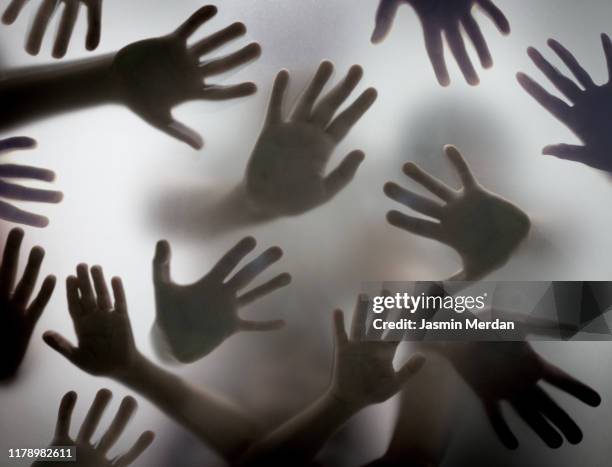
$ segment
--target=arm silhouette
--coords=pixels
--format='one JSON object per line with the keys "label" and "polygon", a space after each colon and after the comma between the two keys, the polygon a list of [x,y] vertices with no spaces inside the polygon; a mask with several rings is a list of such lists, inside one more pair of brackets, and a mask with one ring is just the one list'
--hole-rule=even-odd
{"label": "arm silhouette", "polygon": [[0,382],[9,381],[15,377],[27,350],[31,335],[37,322],[42,314],[52,295],[56,280],[54,276],[47,276],[36,295],[32,300],[45,253],[42,248],[36,247],[31,250],[23,275],[19,281],[17,273],[19,260],[20,249],[24,234],[23,230],[16,228],[10,232],[5,246],[0,269]]}
{"label": "arm silhouette", "polygon": [[379,6],[376,17],[376,24],[372,39],[374,43],[381,42],[391,30],[398,8],[403,4],[408,4],[414,9],[421,22],[425,43],[426,50],[438,81],[443,86],[448,86],[450,81],[444,55],[443,41],[444,37],[467,82],[471,85],[479,84],[479,78],[469,57],[461,31],[463,29],[473,44],[483,68],[490,68],[494,63],[488,46],[480,27],[472,14],[473,7],[477,6],[494,22],[501,33],[510,34],[510,24],[501,10],[490,0],[380,0]]}
{"label": "arm silhouette", "polygon": [[393,368],[393,362],[399,342],[390,341],[373,328],[367,329],[369,298],[362,294],[356,305],[349,337],[345,329],[343,311],[335,310],[333,317],[335,340],[334,363],[330,385],[325,394],[311,405],[258,442],[247,453],[242,462],[246,465],[269,465],[273,462],[285,461],[302,465],[311,462],[324,444],[348,419],[367,406],[383,402],[397,393],[424,364],[423,356],[415,355],[397,371]]}
{"label": "arm silhouette", "polygon": [[256,428],[252,422],[230,404],[190,385],[177,376],[155,365],[139,352],[135,345],[127,309],[127,303],[122,283],[119,278],[113,278],[112,283],[114,303],[107,288],[102,269],[96,266],[90,269],[82,263],[77,268],[77,276],[69,276],[66,283],[69,312],[73,321],[78,342],[76,347],[62,336],[52,331],[46,332],[43,337],[46,343],[83,371],[93,375],[109,377],[140,393],[167,414],[225,457],[230,458],[245,449],[256,437]]}
{"label": "arm silhouette", "polygon": [[435,195],[439,199],[432,199],[420,195],[391,182],[387,183],[384,188],[386,195],[396,201],[431,219],[418,218],[395,211],[390,211],[387,216],[388,222],[392,225],[420,236],[438,241],[451,247],[460,255],[464,268],[450,279],[467,281],[480,279],[505,264],[519,245],[525,238],[530,228],[530,221],[527,215],[516,206],[481,186],[471,172],[469,166],[456,148],[452,146],[445,146],[445,153],[456,170],[464,186],[459,190],[455,190],[410,162],[405,164],[403,170],[406,175]]}
{"label": "arm silhouette", "polygon": [[[38,10],[27,39],[25,49],[30,55],[37,55],[40,51],[44,35],[53,16],[60,4],[64,7],[52,53],[55,58],[62,58],[66,53],[78,16],[81,5],[86,6],[87,12],[88,30],[86,40],[86,47],[89,51],[96,49],[100,42],[102,9],[102,0],[40,0]],[[12,0],[2,16],[2,22],[7,25],[14,24],[28,0]]]}
{"label": "arm silhouette", "polygon": [[583,145],[556,144],[544,147],[541,153],[566,160],[580,162],[596,169],[612,172],[612,122],[610,118],[610,110],[612,106],[612,43],[608,35],[602,34],[601,38],[608,67],[609,81],[602,85],[597,85],[575,57],[562,45],[553,39],[549,40],[548,44],[574,75],[575,81],[566,76],[543,57],[537,49],[530,47],[527,52],[535,64],[571,104],[549,93],[535,81],[524,73],[518,73],[517,78],[521,86],[543,107],[566,126],[579,138]]}
{"label": "arm silhouette", "polygon": [[213,6],[205,6],[193,14],[190,18],[171,34],[130,44],[116,53],[63,64],[10,71],[0,83],[0,97],[5,109],[2,113],[1,129],[53,114],[109,103],[117,103],[126,106],[152,126],[197,149],[203,147],[203,140],[197,132],[172,117],[172,108],[180,104],[192,100],[222,100],[238,98],[253,94],[257,89],[251,82],[228,86],[219,86],[209,83],[211,77],[224,73],[251,61],[260,55],[261,47],[254,42],[227,56],[212,58],[206,57],[221,46],[243,35],[247,28],[241,23],[235,23],[189,46],[186,42],[201,26],[215,15],[218,10]]}
{"label": "arm silhouette", "polygon": [[[107,430],[95,444],[92,439],[106,408],[112,397],[112,392],[107,389],[101,389],[97,394],[75,439],[70,436],[71,417],[77,400],[77,394],[73,391],[66,393],[60,404],[54,437],[49,447],[75,447],[76,457],[79,467],[126,467],[132,464],[150,445],[154,439],[154,433],[150,431],[142,433],[132,447],[127,451],[112,459],[108,459],[108,453],[120,438],[137,408],[137,402],[131,397],[125,397],[122,402],[113,420]],[[39,461],[33,463],[33,467],[63,467],[67,462]]]}
{"label": "arm silhouette", "polygon": [[[24,179],[51,182],[55,179],[55,173],[50,170],[27,166],[11,164],[0,164],[0,219],[11,222],[40,228],[45,227],[49,224],[48,218],[22,210],[1,199],[31,202],[58,203],[64,198],[62,192],[30,188],[14,183],[14,179]],[[15,150],[35,148],[36,143],[33,139],[25,137],[13,137],[0,141],[0,156]]]}
{"label": "arm silhouette", "polygon": [[156,303],[156,318],[154,339],[161,339],[164,345],[159,347],[168,349],[170,356],[184,363],[196,361],[209,353],[235,333],[243,331],[269,331],[278,329],[284,326],[283,320],[263,321],[251,321],[239,317],[237,310],[290,283],[292,277],[286,273],[281,274],[261,285],[245,292],[240,292],[266,269],[280,259],[283,253],[279,247],[270,248],[229,277],[238,264],[255,248],[256,243],[254,238],[246,237],[224,255],[209,273],[193,284],[187,285],[180,285],[173,282],[170,275],[171,252],[169,243],[163,240],[158,243],[153,265],[153,275]]}

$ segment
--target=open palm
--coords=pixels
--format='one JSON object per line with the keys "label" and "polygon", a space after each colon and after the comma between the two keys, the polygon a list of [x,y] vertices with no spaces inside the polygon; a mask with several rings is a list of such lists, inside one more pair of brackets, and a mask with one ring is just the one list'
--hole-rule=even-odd
{"label": "open palm", "polygon": [[609,81],[602,85],[597,85],[572,54],[556,40],[549,40],[548,44],[562,60],[574,75],[578,84],[563,74],[549,62],[534,47],[528,50],[529,55],[535,64],[570,102],[571,106],[561,99],[549,93],[530,77],[522,73],[517,74],[519,83],[531,96],[555,117],[567,126],[581,141],[584,145],[555,144],[543,148],[543,154],[555,156],[559,158],[583,163],[594,168],[612,172],[612,120],[610,110],[612,106],[612,43],[608,35],[602,34],[602,41],[605,55],[608,65]]}
{"label": "open palm", "polygon": [[323,62],[289,118],[284,118],[283,105],[290,75],[284,70],[279,73],[274,84],[266,122],[251,155],[247,169],[245,185],[249,199],[256,209],[265,214],[275,217],[301,214],[322,204],[331,199],[350,182],[365,155],[360,151],[351,152],[328,176],[325,172],[331,157],[338,144],[376,100],[376,91],[371,88],[365,91],[344,111],[334,118],[339,108],[357,86],[363,73],[359,66],[352,67],[344,80],[324,97],[316,102],[325,85],[332,75],[333,65],[329,62]]}
{"label": "open palm", "polygon": [[133,43],[118,52],[113,62],[113,78],[120,99],[147,122],[157,128],[197,149],[202,147],[203,141],[198,133],[174,119],[171,112],[173,107],[190,100],[223,100],[237,98],[253,94],[256,90],[254,83],[244,83],[225,87],[213,85],[207,81],[210,77],[223,73],[247,63],[260,55],[261,49],[258,44],[253,43],[225,57],[208,60],[201,59],[219,47],[245,33],[246,29],[242,23],[235,23],[228,27],[189,46],[187,42],[200,26],[213,17],[217,11],[216,7],[208,5],[200,9],[175,31],[169,35]]}
{"label": "open palm", "polygon": [[[77,399],[77,394],[72,391],[65,394],[60,404],[55,434],[50,447],[74,447],[76,460],[79,466],[86,467],[126,467],[130,465],[147,449],[154,439],[154,433],[149,431],[142,433],[131,448],[119,456],[109,459],[109,452],[122,435],[137,407],[136,401],[130,396],[124,398],[113,420],[107,430],[96,444],[91,440],[99,424],[112,395],[111,391],[102,388],[97,394],[76,437],[70,436],[70,428],[72,415]],[[67,461],[57,462],[47,460],[35,462],[32,467],[62,467],[66,465]]]}
{"label": "open palm", "polygon": [[490,17],[501,32],[507,35],[510,31],[510,24],[500,9],[490,0],[381,0],[379,6],[376,19],[376,27],[372,37],[372,42],[381,42],[390,31],[398,9],[403,4],[408,4],[412,6],[420,19],[422,25],[426,49],[438,80],[441,85],[446,86],[450,84],[449,76],[444,56],[443,41],[444,37],[466,80],[471,85],[478,84],[479,79],[468,54],[461,31],[463,29],[473,44],[484,68],[489,68],[494,64],[486,41],[480,27],[472,15],[473,6],[478,6]]}
{"label": "open palm", "polygon": [[452,188],[425,172],[413,163],[407,163],[404,167],[404,173],[438,197],[441,201],[431,199],[405,189],[394,183],[387,183],[384,188],[387,196],[432,219],[430,220],[406,215],[397,211],[390,211],[387,217],[390,224],[421,236],[433,239],[451,247],[461,256],[463,263],[463,270],[460,274],[463,279],[476,280],[504,264],[526,236],[530,227],[530,221],[527,215],[512,203],[486,190],[477,182],[459,151],[452,146],[447,146],[444,151],[457,171],[464,186],[459,191]]}
{"label": "open palm", "polygon": [[163,335],[174,358],[184,363],[189,363],[197,360],[211,352],[233,334],[240,331],[266,331],[279,329],[285,325],[282,320],[263,321],[252,321],[241,318],[238,314],[238,309],[290,283],[292,277],[286,272],[247,292],[240,292],[245,288],[262,272],[282,257],[282,249],[273,246],[237,272],[231,278],[227,278],[246,255],[255,248],[255,240],[249,236],[241,241],[225,255],[209,273],[193,284],[181,285],[174,283],[170,276],[170,245],[164,241],[159,242],[153,264],[153,273],[156,303],[156,324]]}
{"label": "open palm", "polygon": [[476,393],[484,407],[488,417],[500,440],[509,448],[516,448],[518,443],[502,413],[500,404],[503,400],[509,402],[520,418],[535,431],[548,446],[556,449],[564,441],[558,431],[572,444],[578,444],[582,439],[582,431],[569,415],[557,404],[538,383],[545,381],[590,406],[597,406],[601,401],[600,396],[591,388],[540,357],[527,342],[499,343],[472,343],[454,344],[447,355],[458,372]]}
{"label": "open palm", "polygon": [[128,372],[137,354],[122,283],[118,277],[111,280],[115,303],[111,300],[102,269],[98,266],[91,267],[91,279],[89,268],[84,263],[77,266],[77,276],[69,276],[66,282],[68,306],[79,344],[75,346],[56,332],[49,331],[44,334],[43,338],[47,344],[85,372],[98,376],[118,377]]}

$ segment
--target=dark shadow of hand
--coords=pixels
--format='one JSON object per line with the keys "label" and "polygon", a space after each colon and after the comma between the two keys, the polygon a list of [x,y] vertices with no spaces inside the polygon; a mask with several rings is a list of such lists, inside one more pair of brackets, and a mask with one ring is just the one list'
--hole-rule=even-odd
{"label": "dark shadow of hand", "polygon": [[571,130],[582,141],[583,146],[563,144],[546,146],[542,154],[555,156],[562,159],[580,162],[597,169],[612,172],[612,121],[610,109],[612,108],[612,44],[608,35],[602,34],[602,41],[610,78],[608,82],[600,86],[596,85],[589,75],[570,52],[558,42],[552,39],[547,42],[574,75],[578,84],[563,74],[543,57],[535,48],[528,48],[528,54],[536,65],[569,101],[571,105],[549,93],[525,73],[518,73],[517,78],[522,87],[541,105]]}
{"label": "dark shadow of hand", "polygon": [[542,358],[525,342],[503,343],[474,343],[458,343],[448,355],[450,360],[458,372],[474,391],[483,405],[489,420],[497,435],[506,447],[513,449],[518,448],[518,443],[502,414],[500,403],[505,400],[510,404],[520,418],[535,431],[542,440],[551,448],[557,448],[562,445],[563,439],[559,432],[572,444],[577,444],[583,439],[581,430],[568,414],[539,386],[539,382],[544,381],[571,395],[590,406],[599,406],[601,397],[592,389]]}
{"label": "dark shadow of hand", "polygon": [[462,257],[463,269],[459,276],[465,280],[475,280],[482,277],[505,264],[519,245],[525,238],[530,228],[530,221],[527,215],[516,206],[482,187],[472,174],[466,162],[454,146],[445,146],[445,153],[455,168],[463,184],[463,188],[457,191],[425,172],[413,163],[407,163],[404,167],[404,173],[439,198],[442,202],[425,197],[390,182],[386,184],[384,190],[388,197],[434,220],[429,220],[406,215],[397,211],[390,211],[387,216],[388,223],[418,235],[438,241],[451,247]]}
{"label": "dark shadow of hand", "polygon": [[127,310],[127,304],[121,279],[116,277],[111,280],[114,298],[114,304],[111,299],[101,267],[95,266],[91,268],[92,285],[89,268],[83,263],[77,266],[77,276],[68,277],[66,283],[68,307],[74,326],[79,346],[74,346],[64,337],[53,331],[48,331],[42,336],[45,342],[83,371],[98,376],[118,377],[127,374],[138,355]]}
{"label": "dark shadow of hand", "polygon": [[9,234],[0,266],[0,381],[10,380],[15,376],[26,352],[31,335],[36,324],[43,312],[53,292],[56,280],[54,276],[46,277],[36,297],[31,301],[45,253],[41,247],[32,248],[23,276],[16,286],[20,247],[25,233],[20,229],[13,229]]}
{"label": "dark shadow of hand", "polygon": [[472,10],[475,5],[479,6],[493,21],[502,34],[510,34],[510,25],[503,13],[494,4],[491,0],[381,0],[376,17],[376,27],[372,37],[372,42],[380,42],[386,37],[391,28],[398,9],[402,4],[407,3],[413,7],[421,22],[425,41],[425,46],[439,83],[443,86],[448,86],[450,81],[445,61],[443,47],[443,34],[467,82],[471,85],[479,84],[479,79],[468,55],[461,32],[461,27],[465,31],[476,49],[481,63],[484,68],[491,68],[493,61],[487,43],[479,26],[472,14]]}
{"label": "dark shadow of hand", "polygon": [[289,80],[289,73],[283,69],[276,77],[265,123],[248,163],[245,183],[247,196],[257,210],[272,217],[301,214],[329,201],[351,181],[364,157],[363,151],[355,151],[346,156],[339,166],[326,176],[326,167],[337,146],[375,101],[377,94],[374,88],[366,89],[346,110],[335,116],[337,111],[357,86],[364,74],[360,66],[353,66],[343,81],[319,100],[320,94],[333,73],[333,64],[326,61],[321,64],[315,76],[288,118],[283,114],[284,100]]}
{"label": "dark shadow of hand", "polygon": [[241,23],[236,23],[189,46],[187,42],[197,29],[216,14],[217,8],[209,5],[200,9],[175,31],[169,35],[134,43],[117,52],[113,65],[113,77],[120,99],[147,122],[157,128],[197,149],[203,147],[203,141],[199,134],[173,118],[171,112],[173,107],[185,102],[196,99],[211,100],[226,100],[247,96],[256,92],[256,84],[249,82],[225,87],[208,84],[208,78],[224,73],[256,59],[261,53],[261,47],[256,43],[252,43],[236,52],[223,57],[202,61],[202,57],[245,33],[247,28]]}
{"label": "dark shadow of hand", "polygon": [[[30,55],[38,55],[46,31],[57,8],[63,3],[64,8],[53,48],[53,57],[62,58],[66,53],[79,13],[79,9],[82,3],[87,9],[87,20],[88,28],[85,43],[87,50],[95,50],[100,42],[100,32],[102,25],[102,0],[40,0],[40,5],[29,34],[25,49]],[[28,0],[12,0],[2,16],[2,23],[7,24],[13,24]]]}
{"label": "dark shadow of hand", "polygon": [[372,327],[368,330],[367,324],[370,302],[367,295],[361,295],[356,305],[349,337],[345,329],[343,312],[339,310],[334,311],[335,353],[331,390],[332,396],[349,407],[356,410],[385,401],[397,393],[406,383],[425,364],[425,359],[419,354],[413,356],[397,372],[392,364],[400,341],[385,338],[380,332]]}
{"label": "dark shadow of hand", "polygon": [[[55,174],[49,170],[33,167],[10,164],[0,164],[0,198],[31,202],[58,203],[64,198],[62,192],[30,188],[5,181],[5,179],[27,179],[51,182],[55,179]],[[7,221],[37,227],[46,227],[49,221],[46,217],[26,212],[6,202],[0,200],[0,218]],[[37,144],[33,139],[25,137],[15,137],[7,139],[0,140],[0,155],[13,150],[34,148]]]}
{"label": "dark shadow of hand", "polygon": [[276,330],[284,326],[284,320],[265,321],[252,321],[241,318],[238,314],[239,309],[276,290],[289,284],[292,277],[286,273],[281,274],[260,286],[246,292],[240,292],[245,288],[262,272],[281,258],[282,250],[278,247],[270,248],[238,271],[231,278],[227,278],[243,259],[255,248],[256,242],[252,237],[247,237],[230,250],[213,268],[208,274],[193,284],[183,286],[172,282],[170,274],[170,262],[171,258],[170,245],[165,241],[159,242],[153,264],[153,273],[157,311],[156,323],[166,339],[173,357],[183,363],[191,363],[203,357],[220,345],[230,336],[241,331],[267,331]]}
{"label": "dark shadow of hand", "polygon": [[[108,453],[120,438],[137,408],[136,400],[129,396],[124,398],[113,420],[107,430],[96,443],[91,440],[104,414],[106,408],[112,397],[112,392],[107,389],[101,389],[97,394],[75,439],[70,436],[70,428],[72,415],[77,399],[77,394],[71,391],[65,394],[60,404],[54,437],[49,448],[62,447],[74,447],[76,452],[76,459],[80,467],[126,467],[132,464],[150,445],[154,439],[154,433],[150,431],[142,433],[136,442],[129,450],[114,458],[108,460]],[[66,465],[66,461],[56,462],[48,460],[34,462],[33,467],[62,467]]]}

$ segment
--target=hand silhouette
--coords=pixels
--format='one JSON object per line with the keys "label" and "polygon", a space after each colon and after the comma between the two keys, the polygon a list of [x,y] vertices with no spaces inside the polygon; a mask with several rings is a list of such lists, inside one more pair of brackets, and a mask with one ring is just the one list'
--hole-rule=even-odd
{"label": "hand silhouette", "polygon": [[249,321],[238,316],[238,309],[290,283],[292,277],[284,272],[264,284],[244,293],[239,292],[248,286],[263,271],[281,258],[282,250],[277,247],[271,247],[228,279],[230,274],[246,256],[255,248],[256,242],[252,237],[247,237],[230,250],[213,268],[208,274],[193,284],[184,286],[173,283],[170,276],[170,245],[165,240],[158,243],[153,265],[153,274],[155,290],[157,316],[156,323],[162,333],[173,357],[184,363],[194,362],[211,352],[233,334],[242,331],[267,331],[279,329],[285,325],[283,320],[267,321]]}
{"label": "hand silhouette", "polygon": [[374,327],[367,331],[367,324],[369,301],[367,295],[361,295],[358,300],[355,309],[349,338],[345,329],[344,319],[342,310],[336,310],[333,317],[334,321],[335,339],[336,346],[331,389],[331,394],[336,398],[351,407],[362,408],[372,404],[383,402],[397,393],[411,376],[421,368],[425,361],[421,355],[414,355],[398,372],[394,369],[393,362],[399,341],[395,340],[386,340]]}
{"label": "hand silhouette", "polygon": [[[76,439],[70,437],[70,427],[72,415],[78,395],[72,391],[65,394],[60,404],[55,433],[50,448],[59,447],[74,447],[79,467],[125,467],[130,465],[147,449],[154,439],[154,433],[150,431],[142,433],[134,445],[125,453],[111,460],[107,458],[108,453],[120,438],[137,407],[136,401],[130,396],[124,398],[110,426],[97,443],[93,443],[91,439],[97,428],[107,406],[112,396],[112,392],[107,389],[103,389],[98,392],[80,429]],[[48,461],[36,461],[32,467],[62,467],[67,463]]]}
{"label": "hand silhouette", "polygon": [[405,2],[413,7],[421,22],[423,30],[426,49],[439,83],[443,86],[448,86],[450,81],[444,57],[442,36],[443,32],[450,49],[458,64],[467,82],[471,85],[479,84],[479,78],[469,58],[461,32],[462,27],[465,31],[476,49],[481,63],[484,68],[489,68],[494,64],[486,41],[478,24],[472,15],[472,9],[474,5],[479,6],[492,20],[500,31],[504,34],[510,34],[510,26],[507,19],[491,0],[381,0],[379,6],[376,18],[376,27],[372,37],[372,43],[380,42],[386,37],[390,30],[398,9]]}
{"label": "hand silhouette", "polygon": [[[53,56],[58,59],[65,55],[78,17],[79,9],[82,3],[87,9],[88,29],[86,41],[86,47],[89,51],[96,49],[100,41],[102,6],[102,0],[41,0],[39,9],[32,25],[26,45],[26,50],[31,56],[39,53],[44,35],[53,15],[61,3],[64,8],[53,50]],[[9,25],[14,23],[28,0],[12,0],[2,16],[2,23]]]}
{"label": "hand silhouette", "polygon": [[359,411],[369,405],[382,402],[396,394],[413,375],[420,370],[426,360],[420,355],[415,355],[396,372],[393,363],[399,341],[393,341],[374,328],[367,330],[369,299],[366,295],[361,295],[356,306],[349,338],[345,329],[344,319],[342,310],[335,310],[333,317],[335,336],[335,354],[331,382],[327,391],[316,401],[251,446],[241,459],[240,465],[258,466],[277,465],[309,465],[326,442],[340,427]]}
{"label": "hand silhouette", "polygon": [[[0,164],[0,198],[49,203],[59,203],[63,198],[62,192],[51,191],[25,187],[2,180],[8,178],[19,178],[52,182],[55,178],[55,174],[51,171],[34,167],[9,164]],[[24,211],[10,204],[0,200],[0,219],[21,224],[37,227],[46,227],[50,221],[45,217]],[[16,137],[0,140],[0,155],[12,150],[33,148],[37,145],[33,139],[24,137]]]}
{"label": "hand silhouette", "polygon": [[541,153],[564,159],[583,163],[594,168],[612,172],[612,122],[610,118],[610,109],[612,105],[612,44],[608,35],[602,34],[602,41],[609,72],[609,82],[598,87],[589,75],[580,65],[574,56],[558,42],[552,39],[547,42],[574,75],[579,85],[564,75],[544,58],[535,48],[528,48],[528,54],[536,65],[565,97],[570,101],[571,105],[549,93],[531,78],[522,72],[516,75],[521,86],[541,105],[571,130],[582,141],[583,146],[563,144],[546,146]]}
{"label": "hand silhouette", "polygon": [[[255,424],[237,408],[215,395],[210,395],[200,387],[194,387],[176,375],[168,372],[154,364],[143,355],[136,348],[128,315],[126,299],[121,280],[116,277],[111,281],[114,295],[113,305],[101,268],[97,266],[91,268],[92,284],[87,266],[83,264],[77,266],[77,277],[67,277],[68,308],[74,324],[78,343],[76,347],[59,334],[48,330],[43,336],[44,341],[80,369],[95,376],[103,376],[112,378],[146,397],[161,410],[225,457],[234,456],[251,443],[256,432]],[[214,425],[209,422],[216,419]]]}
{"label": "hand silhouette", "polygon": [[508,401],[516,412],[538,435],[550,448],[559,448],[563,442],[559,430],[571,444],[578,444],[582,439],[582,431],[571,418],[537,383],[544,381],[573,396],[591,406],[598,406],[601,401],[600,396],[592,389],[542,358],[525,342],[499,343],[473,343],[450,344],[445,354],[465,381],[469,384],[479,398],[485,409],[490,422],[496,433],[505,446],[511,449],[518,447],[518,443],[502,414],[500,404],[502,400]]}
{"label": "hand silhouette", "polygon": [[463,184],[463,188],[457,191],[427,173],[411,162],[404,165],[404,173],[447,204],[444,204],[419,195],[390,182],[386,184],[384,189],[387,196],[436,221],[409,216],[396,211],[390,211],[387,216],[388,223],[418,235],[436,240],[453,248],[462,257],[463,269],[454,279],[476,280],[505,264],[517,247],[526,236],[530,227],[530,221],[527,215],[516,206],[483,188],[474,177],[465,160],[454,146],[445,146],[445,153],[455,168]]}
{"label": "hand silhouette", "polygon": [[79,345],[75,347],[61,335],[51,331],[46,332],[42,337],[46,343],[82,370],[93,375],[118,378],[128,372],[138,356],[127,311],[127,304],[121,279],[113,277],[112,284],[114,299],[113,305],[104,277],[102,268],[95,266],[91,268],[92,285],[87,265],[81,263],[77,268],[77,277],[73,276],[68,277],[66,283],[68,307],[74,326]]}
{"label": "hand silhouette", "polygon": [[253,43],[227,56],[204,61],[200,59],[230,41],[244,34],[247,28],[241,23],[235,23],[228,27],[189,46],[187,42],[200,26],[213,17],[217,11],[216,7],[209,5],[200,9],[175,31],[169,35],[134,43],[119,51],[114,60],[112,74],[120,99],[147,122],[157,128],[197,149],[203,147],[203,141],[199,134],[173,118],[171,112],[174,106],[193,99],[216,100],[225,100],[247,96],[256,92],[256,84],[249,82],[225,87],[208,84],[208,79],[213,76],[222,74],[256,59],[261,54],[261,48],[257,43]]}
{"label": "hand silhouette", "polygon": [[45,252],[41,247],[32,248],[23,276],[15,288],[20,248],[24,235],[23,230],[15,228],[11,231],[8,237],[0,266],[0,381],[9,379],[15,376],[26,352],[29,341],[34,328],[50,299],[54,289],[56,280],[54,276],[46,277],[36,297],[30,302],[38,277]]}
{"label": "hand silhouette", "polygon": [[329,175],[325,176],[326,167],[336,147],[374,102],[377,96],[376,89],[368,88],[345,110],[334,118],[335,114],[359,83],[363,74],[361,67],[353,66],[343,81],[322,98],[317,99],[333,72],[333,64],[326,61],[321,64],[312,81],[298,102],[290,117],[285,119],[283,109],[284,99],[289,80],[289,73],[285,69],[276,76],[265,124],[248,163],[245,183],[246,193],[252,207],[261,213],[274,217],[301,214],[329,201],[351,181],[364,157],[361,151],[351,152]]}

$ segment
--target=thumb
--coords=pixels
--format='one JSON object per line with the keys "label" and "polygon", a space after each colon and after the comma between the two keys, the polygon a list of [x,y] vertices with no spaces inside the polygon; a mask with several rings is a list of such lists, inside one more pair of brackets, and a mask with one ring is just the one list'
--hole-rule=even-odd
{"label": "thumb", "polygon": [[171,120],[165,128],[164,131],[171,136],[187,144],[197,150],[201,149],[204,144],[202,137],[194,130],[179,122],[175,120]]}
{"label": "thumb", "polygon": [[53,331],[48,331],[43,334],[43,338],[44,342],[56,351],[61,354],[72,363],[78,366],[76,355],[78,349],[72,345],[69,341],[59,334]]}
{"label": "thumb", "polygon": [[554,156],[561,159],[572,161],[581,162],[585,163],[586,155],[586,151],[584,146],[571,145],[565,144],[560,144],[556,145],[550,145],[543,148],[542,153],[544,155],[549,155]]}
{"label": "thumb", "polygon": [[379,43],[383,41],[390,31],[396,14],[401,2],[400,0],[381,0],[376,15],[375,28],[371,38],[371,43]]}
{"label": "thumb", "polygon": [[157,243],[155,255],[153,262],[153,280],[155,284],[170,282],[170,268],[171,250],[170,245],[167,240],[162,240]]}
{"label": "thumb", "polygon": [[196,149],[201,149],[204,144],[200,135],[194,130],[179,122],[174,119],[169,111],[146,112],[140,109],[139,113],[143,119],[152,125],[170,136],[183,142]]}
{"label": "thumb", "polygon": [[400,387],[402,386],[422,368],[426,361],[425,357],[420,354],[415,354],[404,364],[400,370],[396,372],[397,381]]}
{"label": "thumb", "polygon": [[347,155],[337,168],[332,171],[326,178],[324,183],[325,183],[326,192],[329,199],[333,197],[350,183],[354,177],[360,165],[366,157],[362,151],[356,150]]}

